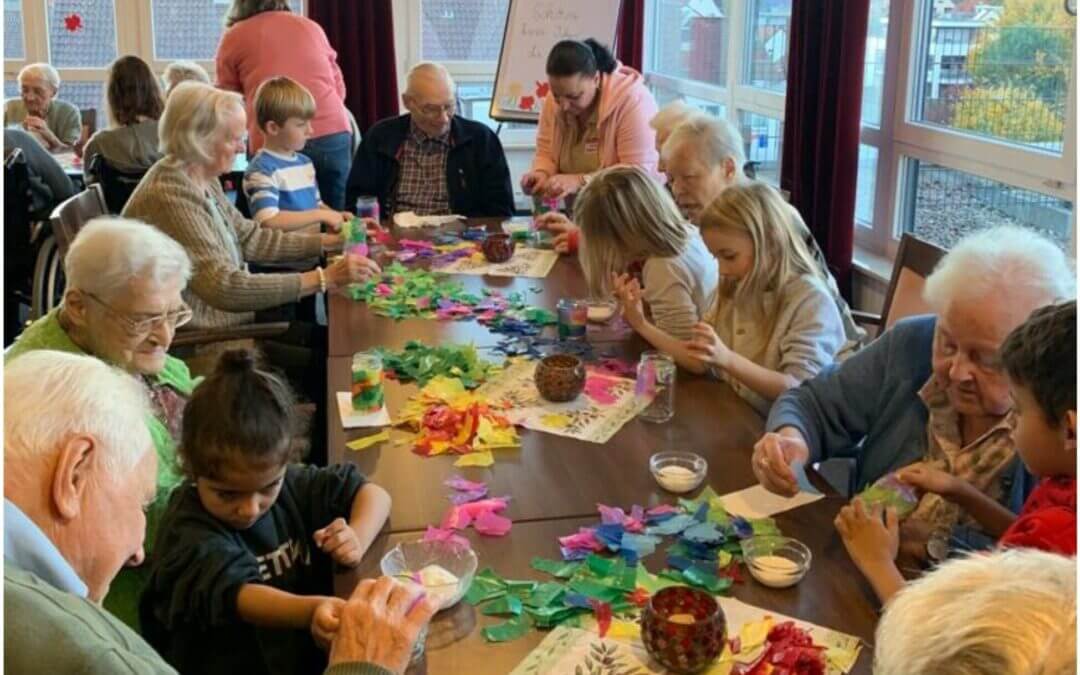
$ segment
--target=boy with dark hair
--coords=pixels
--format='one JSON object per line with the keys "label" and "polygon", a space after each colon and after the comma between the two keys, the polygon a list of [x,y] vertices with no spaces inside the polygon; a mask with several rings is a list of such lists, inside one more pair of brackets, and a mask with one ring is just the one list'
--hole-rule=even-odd
{"label": "boy with dark hair", "polygon": [[[987,533],[998,537],[998,547],[1034,548],[1070,556],[1076,554],[1076,300],[1039,308],[1007,337],[1000,350],[1000,365],[1008,376],[1016,420],[1012,438],[1027,469],[1042,480],[1028,498],[1018,516],[1009,511],[963,479],[922,464],[899,471],[899,479],[923,491],[937,494],[961,506]],[[883,604],[905,584],[895,563],[898,539],[895,513],[869,512],[858,499],[840,512],[835,523],[851,556],[871,583]]]}

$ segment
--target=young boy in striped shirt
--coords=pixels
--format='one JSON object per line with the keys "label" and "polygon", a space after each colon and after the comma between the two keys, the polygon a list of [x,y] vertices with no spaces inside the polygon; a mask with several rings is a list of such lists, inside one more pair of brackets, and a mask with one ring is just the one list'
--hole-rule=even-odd
{"label": "young boy in striped shirt", "polygon": [[319,232],[322,223],[335,233],[352,214],[334,211],[321,201],[317,185],[315,169],[311,159],[300,152],[312,132],[311,121],[315,114],[314,98],[306,88],[288,77],[277,77],[266,80],[257,88],[254,105],[257,122],[266,139],[264,145],[250,161],[243,180],[243,187],[254,220],[262,226],[288,231]]}

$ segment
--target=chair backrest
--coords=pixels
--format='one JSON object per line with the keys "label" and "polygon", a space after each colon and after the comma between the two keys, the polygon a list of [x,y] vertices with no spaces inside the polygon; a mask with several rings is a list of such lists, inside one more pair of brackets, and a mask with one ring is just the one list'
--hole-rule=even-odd
{"label": "chair backrest", "polygon": [[88,108],[84,109],[80,109],[81,129],[80,137],[75,144],[76,153],[81,156],[82,149],[96,130],[96,120],[97,110],[93,108]]}
{"label": "chair backrest", "polygon": [[29,171],[24,153],[18,148],[14,148],[4,157],[4,228],[5,266],[12,274],[4,276],[9,279],[28,277],[33,268],[34,259],[31,241],[33,198],[31,194]]}
{"label": "chair backrest", "polygon": [[909,233],[905,233],[902,238],[898,250],[881,317],[881,332],[887,330],[900,319],[911,316],[928,313],[930,309],[921,295],[927,279],[947,251],[934,244],[925,241]]}
{"label": "chair backrest", "polygon": [[92,184],[85,190],[69,198],[55,208],[50,219],[60,252],[61,256],[66,256],[68,248],[80,229],[90,220],[109,213],[102,189],[99,184]]}
{"label": "chair backrest", "polygon": [[99,177],[107,207],[110,213],[120,214],[134,190],[145,175],[146,171],[129,172],[121,171],[113,166],[100,154],[95,154],[90,160],[90,172]]}

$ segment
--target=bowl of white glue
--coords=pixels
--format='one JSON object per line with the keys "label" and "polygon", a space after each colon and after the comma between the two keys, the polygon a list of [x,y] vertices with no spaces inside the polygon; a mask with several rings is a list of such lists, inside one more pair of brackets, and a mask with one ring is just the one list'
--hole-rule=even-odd
{"label": "bowl of white glue", "polygon": [[759,583],[774,588],[785,588],[796,584],[804,577],[810,566],[812,558],[809,548],[801,542],[793,538],[778,536],[758,536],[743,540],[741,544],[744,560],[752,575]]}
{"label": "bowl of white glue", "polygon": [[704,479],[707,469],[707,461],[702,457],[692,452],[676,452],[672,451],[656,453],[650,459],[650,470],[653,476],[663,489],[673,493],[680,494],[692,491],[698,487]]}
{"label": "bowl of white glue", "polygon": [[618,306],[614,301],[602,299],[589,299],[587,302],[587,322],[601,324],[610,321],[617,311]]}
{"label": "bowl of white glue", "polygon": [[415,540],[400,543],[383,556],[380,565],[383,574],[396,578],[400,581],[420,586],[428,597],[437,600],[440,610],[447,609],[461,600],[470,585],[478,564],[477,556],[470,548],[452,542]]}

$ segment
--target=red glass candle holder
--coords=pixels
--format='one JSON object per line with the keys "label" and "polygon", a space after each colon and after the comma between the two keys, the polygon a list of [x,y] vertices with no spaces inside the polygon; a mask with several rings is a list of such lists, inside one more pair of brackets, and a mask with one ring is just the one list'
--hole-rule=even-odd
{"label": "red glass candle holder", "polygon": [[487,260],[492,263],[501,263],[509,261],[513,256],[515,249],[515,243],[509,234],[491,234],[484,239],[481,245],[482,252]]}
{"label": "red glass candle holder", "polygon": [[652,596],[642,615],[642,640],[649,654],[664,667],[677,673],[695,673],[702,670],[721,655],[726,639],[726,621],[723,611],[714,597],[703,591],[691,587],[676,586],[663,589]]}

